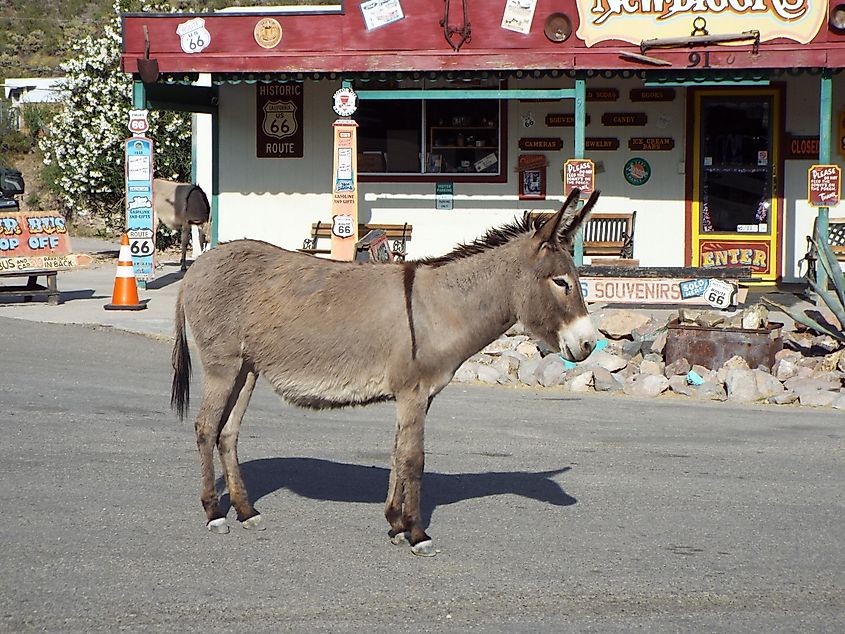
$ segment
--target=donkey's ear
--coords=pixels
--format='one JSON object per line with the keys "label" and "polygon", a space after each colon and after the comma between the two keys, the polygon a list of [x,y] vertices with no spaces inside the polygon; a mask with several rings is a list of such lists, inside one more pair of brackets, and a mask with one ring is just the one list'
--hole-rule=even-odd
{"label": "donkey's ear", "polygon": [[599,198],[600,192],[596,190],[591,193],[586,203],[578,210],[577,199],[570,213],[564,215],[558,230],[559,233],[558,238],[561,243],[568,244],[572,243],[579,228],[588,218],[592,209]]}
{"label": "donkey's ear", "polygon": [[567,213],[571,213],[570,208],[574,209],[577,205],[578,197],[581,191],[577,189],[573,189],[558,212],[536,230],[535,237],[541,245],[553,243],[558,243],[559,239],[560,228],[565,219]]}

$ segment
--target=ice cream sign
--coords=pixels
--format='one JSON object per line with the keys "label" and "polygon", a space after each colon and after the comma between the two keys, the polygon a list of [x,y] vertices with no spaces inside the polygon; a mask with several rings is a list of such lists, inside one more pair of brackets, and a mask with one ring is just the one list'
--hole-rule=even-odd
{"label": "ice cream sign", "polygon": [[817,0],[577,0],[580,25],[576,33],[588,46],[607,40],[620,40],[636,44],[646,39],[689,36],[693,30],[693,21],[699,17],[705,18],[708,32],[713,35],[735,33],[754,30],[760,32],[760,42],[783,37],[801,43],[807,43],[815,37],[824,22],[828,3]]}

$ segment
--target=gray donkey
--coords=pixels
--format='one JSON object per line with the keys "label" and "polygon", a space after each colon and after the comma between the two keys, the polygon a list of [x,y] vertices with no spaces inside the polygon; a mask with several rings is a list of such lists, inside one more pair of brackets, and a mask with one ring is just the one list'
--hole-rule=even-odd
{"label": "gray donkey", "polygon": [[153,187],[154,201],[154,210],[157,219],[173,230],[181,229],[181,254],[180,265],[182,272],[187,269],[186,258],[187,246],[191,238],[191,226],[195,225],[199,227],[200,245],[200,250],[204,250],[209,232],[210,206],[206,194],[199,186],[188,183],[183,183],[161,179],[154,179]]}
{"label": "gray donkey", "polygon": [[[204,368],[203,396],[195,424],[202,474],[202,501],[209,531],[229,532],[215,489],[213,450],[217,446],[231,501],[244,528],[263,528],[262,518],[249,499],[237,458],[238,432],[258,376],[263,375],[283,398],[298,406],[318,409],[396,400],[397,420],[385,512],[394,544],[407,540],[416,555],[435,555],[434,546],[421,521],[421,483],[424,467],[424,420],[433,399],[450,381],[461,364],[520,320],[532,333],[569,360],[584,360],[595,347],[597,335],[582,297],[577,269],[568,249],[572,239],[598,198],[596,191],[579,211],[577,189],[568,197],[561,210],[543,224],[533,224],[526,212],[522,220],[488,232],[485,236],[442,257],[394,264],[337,262],[285,250],[257,240],[238,240],[220,245],[199,257],[183,279],[177,302],[171,404],[183,420],[189,408],[190,362],[185,323],[189,322]],[[354,347],[348,338],[354,327]]]}

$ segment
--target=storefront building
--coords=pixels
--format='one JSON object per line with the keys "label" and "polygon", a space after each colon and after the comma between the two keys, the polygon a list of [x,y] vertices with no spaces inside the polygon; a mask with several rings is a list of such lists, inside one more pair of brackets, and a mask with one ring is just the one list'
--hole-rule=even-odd
{"label": "storefront building", "polygon": [[205,14],[130,14],[125,16],[123,70],[136,76],[136,105],[211,113],[210,146],[199,154],[210,161],[216,241],[253,236],[292,249],[300,248],[313,223],[331,218],[334,94],[345,85],[357,92],[359,222],[413,225],[409,258],[439,255],[524,212],[555,210],[564,196],[561,170],[566,159],[586,157],[594,161],[600,212],[636,212],[633,256],[642,267],[750,266],[760,282],[797,281],[815,217],[843,214],[808,203],[808,169],[815,164],[841,164],[845,155],[845,77],[840,73],[845,51],[845,5],[805,0],[492,0],[358,0],[320,8],[243,8]]}

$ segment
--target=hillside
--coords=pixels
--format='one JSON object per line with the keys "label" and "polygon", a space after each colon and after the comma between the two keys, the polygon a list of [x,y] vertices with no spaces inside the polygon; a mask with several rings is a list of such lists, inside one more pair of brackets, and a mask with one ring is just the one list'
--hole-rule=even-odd
{"label": "hillside", "polygon": [[[13,77],[43,77],[61,74],[59,64],[68,53],[74,41],[101,30],[104,23],[113,13],[113,0],[0,0],[0,80]],[[331,4],[339,0],[243,0],[174,0],[168,5],[184,11],[210,11],[228,6],[244,5]],[[122,4],[132,11],[141,10],[142,3],[137,0],[123,0]]]}

